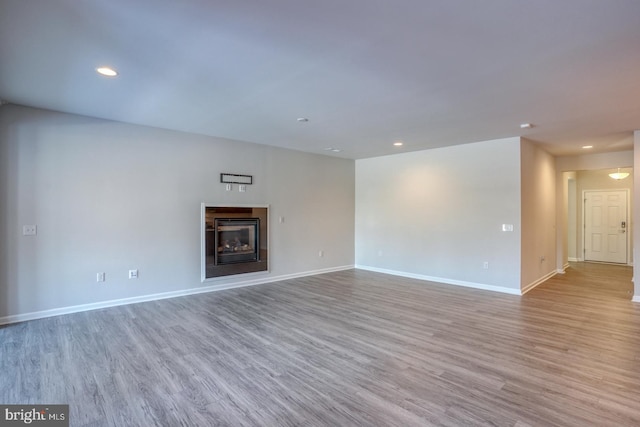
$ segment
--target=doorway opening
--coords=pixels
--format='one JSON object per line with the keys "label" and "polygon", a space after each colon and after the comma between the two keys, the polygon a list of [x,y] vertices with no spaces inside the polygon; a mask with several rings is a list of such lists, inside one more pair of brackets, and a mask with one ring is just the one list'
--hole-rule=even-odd
{"label": "doorway opening", "polygon": [[618,180],[610,178],[609,173],[617,172],[617,168],[563,172],[563,180],[565,180],[566,214],[565,232],[566,254],[565,262],[600,262],[627,265],[633,265],[632,214],[632,205],[633,167],[619,168],[631,175],[625,179]]}
{"label": "doorway opening", "polygon": [[[569,273],[596,277],[607,269],[601,270],[596,266],[619,268],[633,276],[633,202],[633,167],[620,167],[620,171],[628,172],[629,176],[624,179],[614,179],[608,175],[619,171],[616,166],[615,168],[570,171],[562,172],[565,226],[563,239],[565,243],[564,252],[564,268]],[[630,291],[624,290],[625,298],[633,298],[633,284],[631,280]],[[607,293],[616,291],[603,285],[598,292]]]}

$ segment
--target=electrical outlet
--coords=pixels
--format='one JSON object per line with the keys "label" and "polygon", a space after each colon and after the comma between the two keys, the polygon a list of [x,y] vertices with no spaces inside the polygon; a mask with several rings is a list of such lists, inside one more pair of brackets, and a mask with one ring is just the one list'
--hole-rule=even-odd
{"label": "electrical outlet", "polygon": [[104,272],[100,272],[98,273],[97,274],[97,282],[105,282],[106,278],[106,276]]}
{"label": "electrical outlet", "polygon": [[24,225],[23,228],[23,235],[26,236],[32,236],[37,234],[37,226],[35,225]]}
{"label": "electrical outlet", "polygon": [[138,277],[138,270],[136,269],[132,269],[134,270],[129,270],[129,279],[137,279]]}
{"label": "electrical outlet", "polygon": [[483,262],[483,269],[489,269],[489,262],[485,262],[487,261]]}
{"label": "electrical outlet", "polygon": [[324,255],[324,251],[322,250],[320,250],[318,254],[319,257],[323,257]]}

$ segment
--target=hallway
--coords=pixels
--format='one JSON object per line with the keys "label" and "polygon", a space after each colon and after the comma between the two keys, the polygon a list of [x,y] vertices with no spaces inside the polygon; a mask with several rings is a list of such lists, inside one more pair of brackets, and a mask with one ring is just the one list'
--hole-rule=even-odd
{"label": "hallway", "polygon": [[610,301],[617,301],[621,300],[630,301],[633,296],[634,286],[632,281],[633,273],[633,267],[625,265],[619,265],[584,262],[571,262],[569,267],[564,274],[559,274],[548,280],[531,291],[525,296],[537,298],[550,299],[560,302],[580,304],[601,304]]}

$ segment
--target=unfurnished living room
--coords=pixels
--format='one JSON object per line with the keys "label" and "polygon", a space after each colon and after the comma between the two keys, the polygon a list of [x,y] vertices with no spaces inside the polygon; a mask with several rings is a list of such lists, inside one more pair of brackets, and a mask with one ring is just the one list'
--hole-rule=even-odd
{"label": "unfurnished living room", "polygon": [[3,425],[112,426],[640,426],[640,285],[634,282],[635,241],[640,241],[634,166],[640,147],[640,3],[636,0],[339,1],[247,0],[0,0],[0,421]]}

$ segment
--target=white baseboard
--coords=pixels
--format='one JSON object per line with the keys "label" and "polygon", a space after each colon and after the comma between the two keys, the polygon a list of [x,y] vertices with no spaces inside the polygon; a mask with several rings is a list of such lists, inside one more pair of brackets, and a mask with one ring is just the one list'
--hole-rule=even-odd
{"label": "white baseboard", "polygon": [[546,275],[529,284],[522,289],[522,296],[547,280],[558,274],[558,271],[551,271]]}
{"label": "white baseboard", "polygon": [[632,298],[632,302],[635,302],[640,303],[640,295],[636,295]]}
{"label": "white baseboard", "polygon": [[138,296],[134,297],[66,307],[14,315],[0,317],[0,325],[15,323],[32,320],[105,308],[171,298],[223,290],[257,285],[333,272],[353,269],[354,265],[349,265],[277,276],[264,276],[242,281],[176,291]]}
{"label": "white baseboard", "polygon": [[360,265],[356,265],[355,268],[370,271],[393,275],[403,277],[427,281],[453,285],[491,291],[505,293],[515,295],[521,295],[520,289],[516,289],[491,285],[457,280],[423,275],[399,271]]}
{"label": "white baseboard", "polygon": [[572,257],[568,257],[568,261],[571,262],[578,262],[581,260],[578,258]]}

